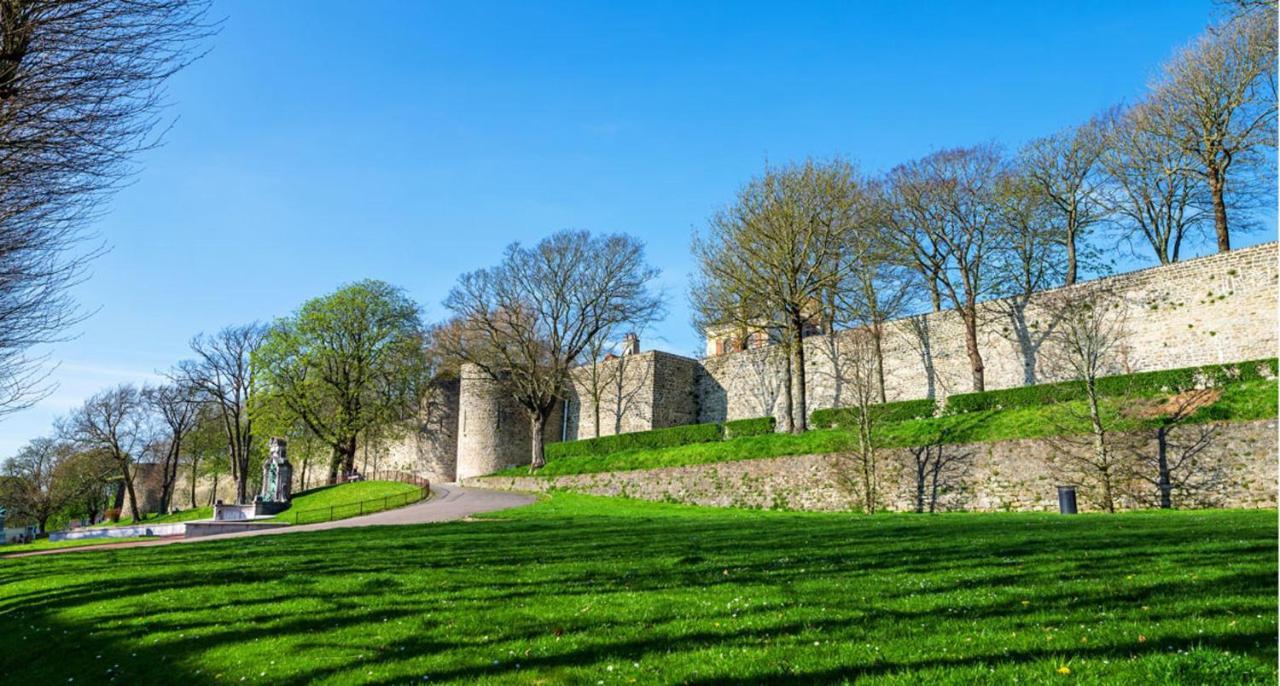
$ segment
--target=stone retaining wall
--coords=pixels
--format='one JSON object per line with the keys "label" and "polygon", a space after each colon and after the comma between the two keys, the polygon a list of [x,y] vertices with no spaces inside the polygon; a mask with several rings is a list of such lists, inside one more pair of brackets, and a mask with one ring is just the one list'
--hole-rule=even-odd
{"label": "stone retaining wall", "polygon": [[[484,477],[468,479],[466,485],[537,493],[558,488],[581,493],[712,506],[832,511],[859,509],[861,502],[857,464],[849,455],[807,455],[641,470],[549,477]],[[938,501],[938,511],[1053,511],[1057,509],[1056,486],[1063,482],[1078,483],[1081,511],[1099,510],[1099,487],[1095,480],[1078,470],[1070,455],[1084,447],[1058,440],[1031,439],[946,447],[947,454],[966,456],[944,478]],[[1195,457],[1194,479],[1173,494],[1176,507],[1221,507],[1268,508],[1277,506],[1277,420],[1267,420],[1182,427],[1169,438],[1176,451],[1206,438],[1203,450]],[[911,511],[915,506],[916,484],[914,464],[909,450],[883,450],[879,457],[881,489],[878,507],[896,511]],[[1155,454],[1151,436],[1132,436],[1120,444],[1130,476],[1118,479],[1119,505],[1126,510],[1154,506],[1157,490],[1144,480],[1152,471],[1138,462]]]}

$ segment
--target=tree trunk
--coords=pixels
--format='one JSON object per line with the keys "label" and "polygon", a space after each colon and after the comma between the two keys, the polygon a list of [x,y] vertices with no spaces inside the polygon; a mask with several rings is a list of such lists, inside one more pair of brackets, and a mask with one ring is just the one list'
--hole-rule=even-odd
{"label": "tree trunk", "polygon": [[244,504],[248,503],[248,453],[247,444],[240,447],[237,455],[233,456],[233,467],[235,471],[236,493],[236,500],[237,504]]}
{"label": "tree trunk", "polygon": [[355,460],[357,452],[357,441],[355,435],[343,441],[339,449],[342,455],[342,465],[344,477],[354,472],[355,466]]}
{"label": "tree trunk", "polygon": [[341,464],[342,458],[340,451],[336,448],[332,448],[328,472],[327,485],[333,485],[338,483],[338,472]]}
{"label": "tree trunk", "polygon": [[217,496],[218,482],[218,475],[216,471],[213,474],[212,487],[210,492],[209,501],[210,506],[214,505]]}
{"label": "tree trunk", "polygon": [[981,392],[985,391],[984,370],[984,364],[978,347],[976,305],[971,303],[960,311],[964,325],[966,349],[970,362],[972,377],[973,392]]}
{"label": "tree trunk", "polygon": [[883,328],[881,323],[877,322],[871,325],[872,339],[875,358],[879,402],[884,405],[887,401],[884,364],[884,358],[882,348],[882,344]]}
{"label": "tree trunk", "polygon": [[544,432],[546,413],[538,411],[530,413],[531,449],[531,456],[530,469],[531,473],[545,466],[544,441]]}
{"label": "tree trunk", "polygon": [[190,493],[190,502],[193,509],[197,507],[197,487],[198,465],[198,459],[193,456],[191,466]]}
{"label": "tree trunk", "polygon": [[1215,229],[1219,253],[1231,251],[1227,220],[1227,213],[1224,195],[1224,184],[1220,173],[1215,169],[1210,169],[1209,180],[1213,210]]}
{"label": "tree trunk", "polygon": [[1076,211],[1073,209],[1068,212],[1065,242],[1066,248],[1066,256],[1065,285],[1070,286],[1076,283],[1078,268],[1077,263],[1076,230],[1075,224],[1076,218]]}
{"label": "tree trunk", "polygon": [[1172,488],[1170,471],[1167,454],[1167,440],[1168,428],[1164,426],[1158,426],[1157,431],[1158,485],[1160,492],[1160,508],[1165,509],[1172,509],[1172,504],[1171,492]]}
{"label": "tree trunk", "polygon": [[[783,387],[784,405],[782,420],[782,431],[788,433],[794,432],[793,395],[793,380],[792,357],[790,350],[786,350],[786,358],[783,365],[784,377]],[[768,369],[767,358],[765,368]],[[784,345],[790,345],[789,341]],[[774,408],[770,408],[771,413]]]}
{"label": "tree trunk", "polygon": [[1093,439],[1094,465],[1099,473],[1103,490],[1104,505],[1109,513],[1115,513],[1115,507],[1111,479],[1109,459],[1105,438],[1105,428],[1102,423],[1095,378],[1085,380]]}
{"label": "tree trunk", "polygon": [[803,323],[797,314],[793,319],[792,323],[794,338],[794,344],[791,351],[791,358],[794,369],[791,381],[792,385],[795,389],[793,393],[794,412],[791,432],[798,434],[807,430],[807,415],[805,355],[803,335]]}
{"label": "tree trunk", "polygon": [[600,429],[601,425],[600,414],[600,395],[598,392],[593,401],[593,425],[594,437],[600,437]]}
{"label": "tree trunk", "polygon": [[129,472],[127,463],[122,463],[122,471],[124,483],[133,517],[135,523],[143,520],[145,516],[138,508],[137,500],[132,476]]}

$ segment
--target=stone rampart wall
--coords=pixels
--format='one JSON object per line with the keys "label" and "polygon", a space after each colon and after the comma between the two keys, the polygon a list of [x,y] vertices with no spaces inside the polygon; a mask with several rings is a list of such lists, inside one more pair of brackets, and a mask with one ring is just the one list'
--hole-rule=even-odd
{"label": "stone rampart wall", "polygon": [[[1277,355],[1277,244],[1270,244],[1124,274],[1035,295],[1023,307],[1013,300],[992,301],[980,307],[979,348],[984,361],[986,390],[1061,380],[1054,368],[1051,303],[1065,293],[1104,288],[1116,294],[1123,304],[1124,340],[1112,373],[1128,373],[1272,357]],[[892,321],[885,325],[884,344],[887,398],[891,401],[945,396],[974,390],[960,315],[946,311]],[[771,347],[703,359],[697,382],[699,421],[710,422],[782,414],[784,358],[780,349]],[[848,377],[848,331],[805,339],[808,410],[849,404],[841,379]]]}
{"label": "stone rampart wall", "polygon": [[[551,477],[486,477],[467,480],[467,485],[533,492],[561,489],[582,493],[711,506],[836,511],[860,509],[862,501],[858,469],[851,455],[811,455],[735,461],[678,467]],[[937,511],[1057,511],[1057,484],[1078,483],[1081,511],[1099,511],[1101,489],[1096,480],[1081,471],[1069,455],[1088,448],[1056,440],[1034,439],[945,447],[948,455],[961,458],[942,476]],[[1184,446],[1207,438],[1207,446],[1195,457],[1195,466],[1174,477],[1186,482],[1173,493],[1176,508],[1211,507],[1274,508],[1277,504],[1277,424],[1275,420],[1180,427],[1169,442]],[[1116,480],[1120,508],[1132,509],[1156,506],[1158,491],[1147,479],[1155,477],[1147,461],[1155,453],[1152,436],[1133,436],[1123,444],[1128,477]],[[912,453],[906,449],[884,450],[878,456],[880,479],[879,509],[913,511],[916,497],[916,473]]]}
{"label": "stone rampart wall", "polygon": [[385,447],[385,454],[378,456],[379,469],[404,470],[426,478],[432,483],[453,481],[457,470],[460,382],[454,379],[438,382],[431,387],[420,416],[413,426],[407,427],[405,434]]}

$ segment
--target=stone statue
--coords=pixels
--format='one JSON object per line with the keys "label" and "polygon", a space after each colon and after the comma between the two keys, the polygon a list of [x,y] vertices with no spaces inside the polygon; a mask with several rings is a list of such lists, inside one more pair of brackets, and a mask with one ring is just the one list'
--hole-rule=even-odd
{"label": "stone statue", "polygon": [[263,465],[262,491],[260,497],[262,502],[279,503],[288,503],[291,498],[292,466],[287,459],[286,452],[286,439],[278,437],[272,437],[269,441],[269,456]]}

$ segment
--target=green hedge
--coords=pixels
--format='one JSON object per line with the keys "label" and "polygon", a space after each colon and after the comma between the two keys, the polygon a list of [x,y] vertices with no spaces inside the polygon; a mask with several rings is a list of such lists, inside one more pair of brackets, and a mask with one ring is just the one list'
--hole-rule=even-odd
{"label": "green hedge", "polygon": [[[871,409],[873,418],[877,421],[888,422],[896,422],[933,416],[936,408],[935,400],[930,399],[923,399],[872,405]],[[827,429],[839,426],[849,428],[856,424],[859,414],[859,408],[855,407],[816,409],[811,415],[811,424],[813,428]]]}
{"label": "green hedge", "polygon": [[770,416],[755,418],[731,421],[724,423],[724,439],[729,439],[750,436],[773,434],[776,428],[776,419]]}
{"label": "green hedge", "polygon": [[[1212,385],[1259,379],[1277,374],[1277,358],[1270,358],[1227,365],[1213,365],[1103,377],[1098,380],[1098,388],[1101,395],[1111,397],[1133,394],[1140,395],[1154,395],[1168,391],[1179,391],[1193,388],[1202,382]],[[951,395],[946,400],[946,413],[953,414],[987,410],[1020,408],[1083,399],[1085,395],[1084,382],[1072,381],[983,392]]]}
{"label": "green hedge", "polygon": [[665,448],[698,443],[715,442],[722,439],[723,431],[721,425],[716,423],[686,425],[641,432],[628,433],[582,440],[550,443],[545,446],[545,456],[548,460],[562,458],[608,454],[625,450]]}

